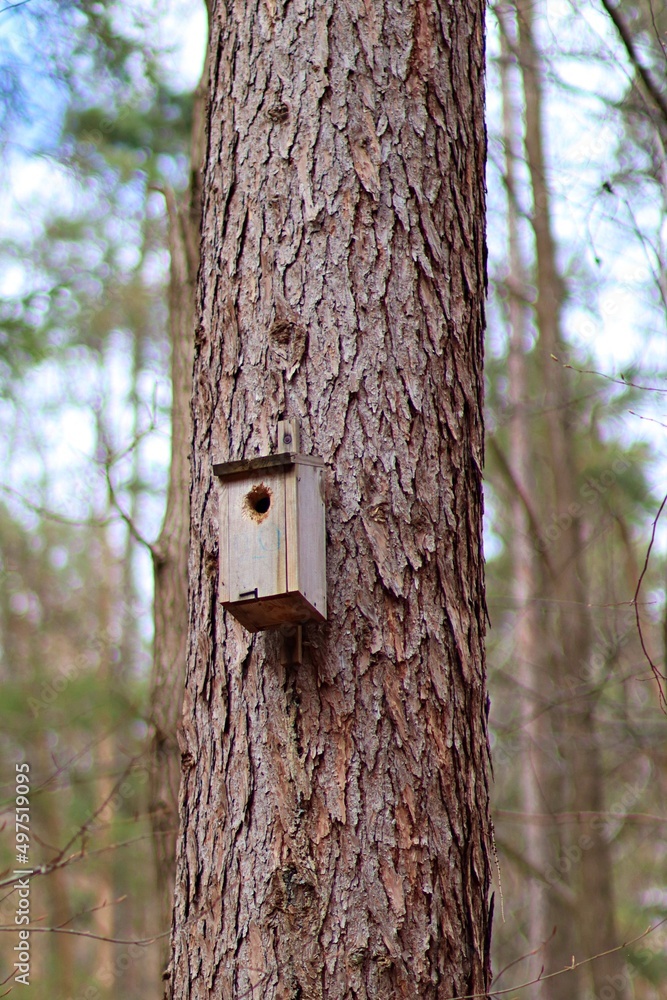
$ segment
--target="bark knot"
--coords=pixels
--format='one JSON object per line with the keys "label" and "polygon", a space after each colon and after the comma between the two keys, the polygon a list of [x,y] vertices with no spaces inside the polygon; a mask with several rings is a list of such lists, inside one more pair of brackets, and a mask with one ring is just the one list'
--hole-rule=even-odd
{"label": "bark knot", "polygon": [[286,122],[290,116],[290,111],[289,106],[278,99],[267,111],[267,117],[272,121],[280,124]]}
{"label": "bark knot", "polygon": [[270,346],[279,368],[286,372],[288,380],[292,377],[299,365],[306,351],[307,343],[307,331],[296,311],[281,294],[276,294],[274,320],[268,331]]}
{"label": "bark knot", "polygon": [[277,910],[286,914],[290,922],[300,922],[307,918],[314,911],[317,893],[317,885],[314,873],[309,871],[301,865],[290,862],[277,869],[274,876],[274,905]]}

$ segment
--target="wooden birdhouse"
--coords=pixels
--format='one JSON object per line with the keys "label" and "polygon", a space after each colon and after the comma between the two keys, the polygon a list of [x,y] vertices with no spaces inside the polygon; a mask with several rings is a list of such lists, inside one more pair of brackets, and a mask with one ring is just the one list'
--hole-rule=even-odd
{"label": "wooden birdhouse", "polygon": [[325,515],[323,493],[323,462],[320,458],[298,454],[298,430],[295,422],[287,421],[279,423],[277,454],[213,465],[213,470],[220,483],[219,525],[220,529],[220,600],[224,607],[249,631],[255,632],[284,625],[300,625],[309,621],[321,622],[326,620]]}

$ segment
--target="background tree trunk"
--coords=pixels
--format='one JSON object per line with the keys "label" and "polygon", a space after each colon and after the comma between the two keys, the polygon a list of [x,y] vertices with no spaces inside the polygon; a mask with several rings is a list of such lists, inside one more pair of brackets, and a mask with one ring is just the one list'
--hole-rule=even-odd
{"label": "background tree trunk", "polygon": [[[484,229],[483,6],[409,3],[397,7],[374,0],[364,5],[214,4],[211,27],[211,84],[195,373],[189,647],[182,736],[183,774],[170,996],[291,998],[447,997],[485,991],[488,983],[489,906],[487,749],[481,520],[483,303],[485,288]],[[326,463],[329,623],[306,627],[303,664],[283,666],[277,633],[249,634],[218,605],[218,518],[212,462],[267,453],[276,446],[276,423],[281,416],[300,420],[302,450],[321,455]]]}
{"label": "background tree trunk", "polygon": [[[602,954],[617,945],[612,866],[609,844],[586,813],[600,814],[604,807],[604,778],[593,697],[573,696],[567,677],[585,678],[592,650],[592,635],[585,556],[586,550],[575,433],[576,410],[569,373],[565,367],[565,346],[561,330],[565,287],[558,269],[543,148],[541,62],[533,31],[534,3],[523,0],[516,2],[518,33],[517,53],[524,84],[525,106],[525,151],[533,198],[532,225],[535,239],[536,287],[535,317],[539,335],[537,357],[541,378],[549,454],[548,469],[543,466],[544,500],[559,531],[556,545],[542,539],[545,608],[549,608],[550,642],[544,643],[543,686],[554,698],[549,712],[552,733],[543,740],[543,747],[552,749],[552,761],[544,760],[540,779],[545,811],[554,817],[554,826],[540,828],[550,839],[551,862],[546,875],[551,883],[561,881],[574,890],[574,915],[560,892],[549,892],[546,925],[540,930],[545,940],[550,926],[557,930],[548,950],[549,971],[568,966],[573,956]],[[628,996],[624,957],[615,951],[573,976],[553,978],[545,986],[545,994],[552,1000],[568,1000],[582,995],[586,979],[599,996],[612,980],[620,1000]],[[579,817],[570,835],[558,821],[559,815],[573,809]]]}
{"label": "background tree trunk", "polygon": [[[150,705],[152,729],[152,761],[149,790],[149,809],[154,837],[154,850],[162,926],[169,926],[173,908],[180,759],[177,731],[182,711],[187,641],[188,616],[187,605],[188,583],[189,501],[192,379],[196,317],[196,281],[199,262],[202,180],[208,85],[208,69],[206,65],[194,96],[190,183],[182,201],[178,203],[171,192],[167,191],[170,260],[169,313],[171,352],[172,407],[171,411],[172,449],[166,513],[161,532],[153,550],[155,591],[154,604],[155,631]],[[164,957],[166,963],[168,952],[165,944]]]}
{"label": "background tree trunk", "polygon": [[[504,176],[507,195],[507,316],[510,339],[508,358],[509,458],[503,458],[510,468],[512,535],[512,576],[511,591],[517,614],[513,646],[521,710],[520,799],[523,810],[528,814],[541,812],[543,806],[540,783],[542,749],[545,743],[541,672],[542,640],[537,602],[540,574],[534,542],[534,468],[535,456],[527,405],[529,396],[527,291],[528,283],[521,252],[517,199],[516,166],[520,160],[521,134],[521,117],[514,98],[511,76],[511,12],[499,5],[494,9],[501,28],[502,59],[501,74],[503,110]],[[526,886],[529,936],[524,949],[526,953],[551,936],[542,874],[548,862],[548,842],[539,826],[527,824],[521,853],[532,874]],[[541,948],[523,967],[527,978],[539,976],[544,957]]]}

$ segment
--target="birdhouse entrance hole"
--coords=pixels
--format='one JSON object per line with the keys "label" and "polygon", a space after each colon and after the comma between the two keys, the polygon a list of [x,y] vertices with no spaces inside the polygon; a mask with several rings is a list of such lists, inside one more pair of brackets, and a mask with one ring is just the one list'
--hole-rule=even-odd
{"label": "birdhouse entrance hole", "polygon": [[245,496],[244,505],[245,512],[258,524],[265,520],[271,506],[272,490],[263,483],[253,487]]}

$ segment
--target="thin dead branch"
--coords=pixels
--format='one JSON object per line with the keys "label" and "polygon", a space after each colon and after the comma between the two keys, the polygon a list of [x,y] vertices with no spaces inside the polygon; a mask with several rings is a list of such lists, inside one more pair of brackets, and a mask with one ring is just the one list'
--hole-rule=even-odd
{"label": "thin dead branch", "polygon": [[640,58],[632,34],[621,13],[620,9],[607,0],[602,0],[602,5],[612,21],[625,48],[627,55],[641,80],[646,91],[661,114],[664,124],[667,125],[667,102],[651,75],[649,71]]}
{"label": "thin dead branch", "polygon": [[510,988],[499,990],[489,990],[488,992],[453,996],[445,1000],[486,1000],[490,997],[496,997],[507,995],[576,970],[606,956],[625,950],[656,931],[667,922],[667,917],[662,919],[634,938],[630,939],[615,947],[601,952],[588,958],[578,961],[573,956],[571,965],[543,976],[542,971],[539,976],[529,981]]}

